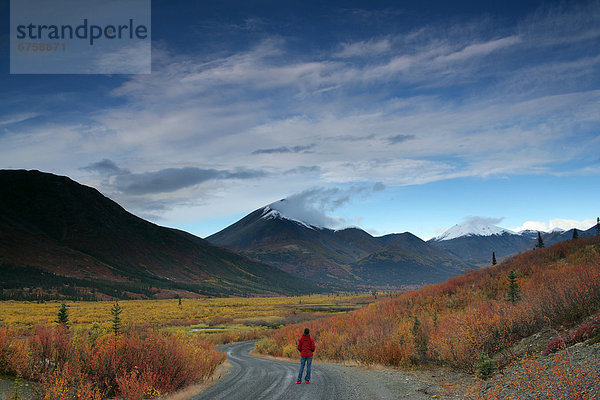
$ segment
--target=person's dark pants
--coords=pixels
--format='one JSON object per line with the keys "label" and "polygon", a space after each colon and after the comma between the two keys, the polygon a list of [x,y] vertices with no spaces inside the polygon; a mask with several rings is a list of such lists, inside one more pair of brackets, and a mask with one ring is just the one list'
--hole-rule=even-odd
{"label": "person's dark pants", "polygon": [[305,365],[306,363],[306,370],[305,381],[310,381],[311,375],[311,366],[313,357],[301,357],[300,364],[300,370],[299,372],[297,381],[300,382],[302,381],[302,377]]}

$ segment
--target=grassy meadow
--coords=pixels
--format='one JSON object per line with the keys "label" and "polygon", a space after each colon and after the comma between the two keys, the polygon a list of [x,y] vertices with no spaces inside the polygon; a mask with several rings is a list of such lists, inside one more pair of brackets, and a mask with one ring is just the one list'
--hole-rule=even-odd
{"label": "grassy meadow", "polygon": [[[125,329],[133,330],[147,328],[174,333],[190,332],[195,333],[223,331],[260,330],[296,323],[347,312],[376,301],[373,295],[339,295],[332,294],[294,297],[222,298],[150,300],[134,300],[118,301],[122,311],[120,316]],[[0,301],[0,326],[24,332],[40,323],[54,324],[62,301],[48,301],[43,303],[14,301]],[[112,323],[110,311],[115,302],[109,301],[88,302],[82,301],[74,302],[67,301],[69,320],[72,331],[98,329],[109,331]]]}

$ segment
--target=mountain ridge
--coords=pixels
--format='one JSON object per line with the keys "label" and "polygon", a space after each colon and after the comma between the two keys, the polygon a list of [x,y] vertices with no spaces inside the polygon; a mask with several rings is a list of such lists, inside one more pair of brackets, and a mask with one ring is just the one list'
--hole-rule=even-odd
{"label": "mountain ridge", "polygon": [[89,283],[90,288],[77,288],[88,295],[92,287],[117,282],[128,290],[122,290],[124,297],[248,295],[305,293],[325,290],[312,283],[289,275],[274,267],[218,247],[187,232],[159,226],[133,215],[95,189],[77,183],[69,178],[36,171],[14,170],[1,170],[0,175],[0,263],[3,269],[18,274],[31,267],[50,272],[62,277]]}
{"label": "mountain ridge", "polygon": [[[465,261],[480,267],[491,265],[493,253],[499,262],[500,261],[535,248],[537,244],[538,236],[539,232],[545,245],[551,245],[563,241],[572,239],[574,229],[546,232],[526,230],[517,233],[509,230],[504,230],[503,232],[484,235],[469,234],[452,238],[447,238],[443,240],[438,240],[435,238],[428,240],[432,245],[444,249],[459,258]],[[595,234],[595,225],[587,230],[578,230],[580,237],[587,237]]]}
{"label": "mountain ridge", "polygon": [[[250,213],[238,221],[218,232],[205,238],[210,242],[242,253],[248,256],[276,266],[288,272],[311,279],[336,284],[356,286],[363,288],[399,288],[412,285],[417,285],[445,279],[472,267],[443,250],[437,249],[410,233],[394,234],[376,237],[357,227],[352,227],[336,230],[315,226],[287,217],[277,210],[273,212],[270,206],[264,206]],[[419,251],[410,251],[408,241],[413,241],[413,246],[419,247]]]}

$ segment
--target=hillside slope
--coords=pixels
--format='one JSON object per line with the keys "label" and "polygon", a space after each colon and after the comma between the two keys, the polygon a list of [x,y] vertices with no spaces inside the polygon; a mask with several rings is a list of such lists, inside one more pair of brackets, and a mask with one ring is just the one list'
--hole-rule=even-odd
{"label": "hillside slope", "polygon": [[365,281],[375,286],[384,282],[402,282],[406,285],[418,285],[424,283],[438,282],[461,273],[466,269],[467,265],[457,258],[435,248],[411,233],[387,235],[380,241],[387,243],[368,255],[351,264],[353,271]]}
{"label": "hillside slope", "polygon": [[[51,280],[58,282],[51,288],[44,288],[43,292],[48,293],[58,290],[67,282],[70,286],[87,287],[80,292],[89,294],[89,287],[121,296],[141,297],[189,295],[297,294],[320,290],[314,284],[291,276],[278,269],[215,246],[186,232],[158,226],[133,215],[92,188],[81,185],[68,178],[35,171],[0,170],[0,264],[3,270],[3,287],[11,293],[18,291],[13,281],[18,278],[40,281]],[[67,278],[63,283],[48,272]],[[30,286],[32,282],[25,280],[20,287]]]}
{"label": "hillside slope", "polygon": [[[373,304],[348,314],[279,329],[258,344],[259,351],[277,356],[282,355],[286,346],[293,344],[304,325],[308,326],[319,345],[318,357],[323,359],[354,360],[367,364],[378,363],[396,366],[404,366],[437,363],[472,372],[482,357],[502,356],[502,351],[510,349],[514,344],[543,330],[558,330],[580,324],[592,315],[600,318],[600,235],[589,238],[565,241],[546,248],[527,252],[495,266],[473,271],[438,284],[430,285],[418,290],[400,294],[389,300]],[[515,271],[520,296],[514,296],[515,301],[508,301],[509,273]],[[600,330],[589,333],[600,339]],[[511,358],[501,357],[509,363]]]}

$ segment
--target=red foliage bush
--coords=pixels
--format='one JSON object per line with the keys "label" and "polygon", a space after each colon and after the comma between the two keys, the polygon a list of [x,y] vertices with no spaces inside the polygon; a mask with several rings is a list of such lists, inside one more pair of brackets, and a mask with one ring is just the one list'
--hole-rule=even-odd
{"label": "red foliage bush", "polygon": [[571,333],[553,338],[547,345],[544,351],[544,354],[549,354],[554,353],[562,349],[587,340],[600,334],[600,314],[598,314],[592,322],[581,325],[578,329]]}
{"label": "red foliage bush", "polygon": [[217,352],[212,345],[201,338],[159,334],[155,331],[134,333],[119,337],[105,336],[96,340],[90,340],[86,331],[77,335],[67,332],[64,328],[37,325],[26,339],[18,338],[5,330],[0,330],[0,373],[17,375],[40,381],[45,399],[99,399],[104,396],[113,397],[118,396],[124,399],[136,399],[156,397],[209,377],[225,358],[224,354]]}

